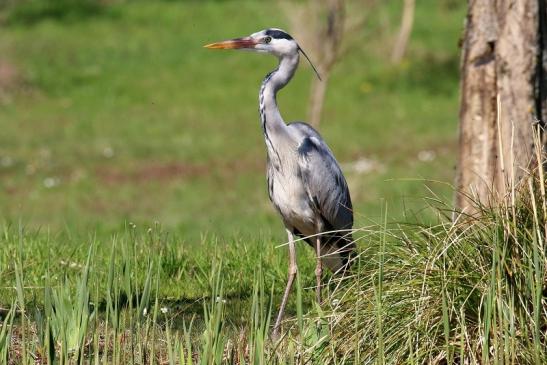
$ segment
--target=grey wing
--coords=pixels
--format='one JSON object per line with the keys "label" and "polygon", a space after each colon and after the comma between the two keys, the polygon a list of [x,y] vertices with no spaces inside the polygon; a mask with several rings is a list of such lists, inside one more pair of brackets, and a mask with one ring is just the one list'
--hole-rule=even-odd
{"label": "grey wing", "polygon": [[268,191],[268,195],[270,200],[276,209],[277,209],[277,205],[273,199],[273,172],[274,168],[272,164],[269,156],[267,156],[267,167],[266,174]]}
{"label": "grey wing", "polygon": [[307,190],[309,197],[313,202],[317,210],[324,219],[326,225],[325,230],[334,230],[351,229],[353,225],[353,217],[352,204],[347,183],[337,162],[332,152],[322,138],[312,127],[304,123],[293,123],[289,125],[298,130],[305,135],[298,148],[298,152],[299,156],[298,163],[301,175]]}

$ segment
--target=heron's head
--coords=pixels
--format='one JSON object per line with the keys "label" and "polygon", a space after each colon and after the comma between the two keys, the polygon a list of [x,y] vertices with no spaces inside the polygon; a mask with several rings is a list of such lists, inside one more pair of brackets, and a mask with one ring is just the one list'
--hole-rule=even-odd
{"label": "heron's head", "polygon": [[206,48],[215,49],[237,49],[248,50],[263,53],[269,53],[280,57],[293,55],[298,53],[299,47],[296,41],[289,34],[282,30],[273,28],[270,28],[254,33],[247,37],[237,38],[211,44],[205,45]]}
{"label": "heron's head", "polygon": [[212,49],[237,49],[253,51],[261,53],[268,53],[276,56],[279,58],[294,56],[298,56],[299,51],[303,54],[310,63],[319,78],[320,78],[315,68],[306,54],[303,50],[293,38],[293,37],[283,30],[275,28],[269,28],[264,30],[254,33],[246,37],[231,39],[205,45],[204,47]]}

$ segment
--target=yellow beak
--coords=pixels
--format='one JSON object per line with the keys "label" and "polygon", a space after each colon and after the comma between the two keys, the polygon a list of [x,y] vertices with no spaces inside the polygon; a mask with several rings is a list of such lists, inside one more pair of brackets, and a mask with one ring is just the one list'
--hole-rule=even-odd
{"label": "yellow beak", "polygon": [[248,36],[244,38],[240,38],[232,39],[220,42],[204,45],[205,48],[214,49],[234,49],[249,48],[253,48],[258,42]]}

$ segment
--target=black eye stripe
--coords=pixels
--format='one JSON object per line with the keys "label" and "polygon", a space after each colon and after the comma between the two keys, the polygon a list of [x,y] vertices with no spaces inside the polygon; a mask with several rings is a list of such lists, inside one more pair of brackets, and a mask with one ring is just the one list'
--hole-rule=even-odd
{"label": "black eye stripe", "polygon": [[294,39],[290,35],[283,31],[274,29],[268,29],[265,33],[265,35],[269,36],[275,39],[285,39],[290,40]]}

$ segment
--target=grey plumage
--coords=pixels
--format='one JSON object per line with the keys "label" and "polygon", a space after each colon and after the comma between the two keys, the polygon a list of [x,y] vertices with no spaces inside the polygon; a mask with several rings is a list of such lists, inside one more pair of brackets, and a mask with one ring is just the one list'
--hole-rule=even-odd
{"label": "grey plumage", "polygon": [[289,277],[274,329],[274,336],[277,335],[288,296],[297,271],[294,236],[302,237],[315,249],[317,260],[315,273],[317,286],[316,291],[317,301],[321,300],[321,277],[323,264],[336,273],[344,272],[348,266],[350,257],[355,247],[351,233],[353,222],[352,205],[348,186],[340,168],[332,152],[317,131],[307,124],[300,122],[286,124],[280,114],[276,100],[276,93],[291,80],[298,66],[300,47],[290,35],[280,29],[266,29],[250,36],[207,45],[208,48],[232,49],[241,48],[276,55],[280,61],[278,67],[264,78],[259,93],[259,113],[267,151],[267,181],[269,197],[282,219],[287,231],[289,242]]}
{"label": "grey plumage", "polygon": [[281,57],[279,67],[265,76],[259,94],[259,111],[268,155],[267,167],[268,190],[271,201],[281,216],[287,230],[300,237],[311,237],[307,241],[314,247],[314,237],[323,232],[332,232],[324,235],[321,249],[323,263],[334,272],[344,267],[351,252],[354,248],[350,230],[353,224],[352,204],[347,184],[339,166],[332,152],[317,131],[307,124],[300,122],[285,124],[279,113],[276,101],[276,93],[289,82],[298,66],[299,54],[297,50]]}
{"label": "grey plumage", "polygon": [[[288,124],[289,135],[297,142],[297,146],[282,152],[284,169],[276,169],[269,157],[267,170],[268,190],[270,199],[282,218],[287,229],[297,236],[304,238],[313,248],[315,235],[322,233],[321,260],[331,271],[336,272],[344,268],[354,247],[351,231],[353,220],[352,205],[348,187],[340,168],[331,151],[317,131],[307,124],[300,122]],[[276,149],[267,154],[273,153],[278,154]],[[293,162],[287,163],[290,158]]]}

